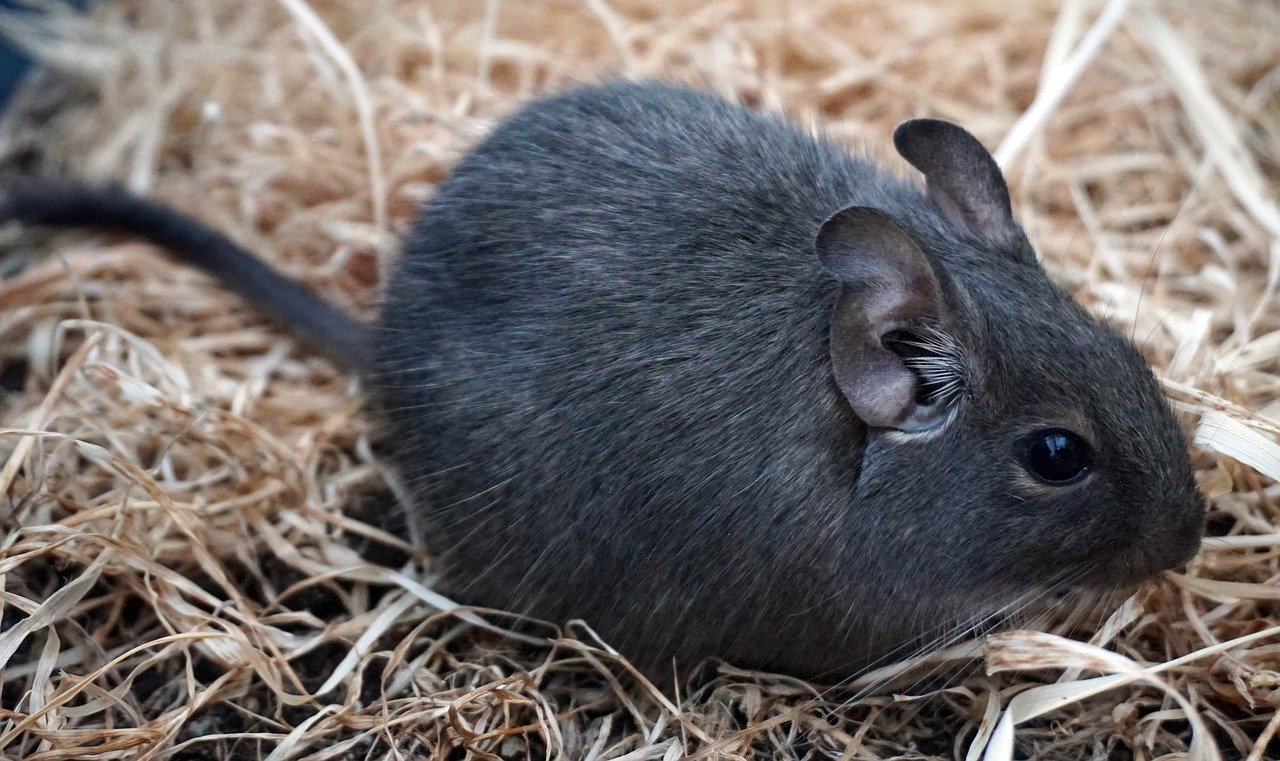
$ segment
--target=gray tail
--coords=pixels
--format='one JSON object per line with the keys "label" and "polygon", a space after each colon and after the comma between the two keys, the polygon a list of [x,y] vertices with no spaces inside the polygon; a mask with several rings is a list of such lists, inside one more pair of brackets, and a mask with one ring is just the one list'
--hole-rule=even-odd
{"label": "gray tail", "polygon": [[226,287],[246,299],[310,345],[350,366],[363,367],[369,355],[367,326],[321,298],[297,282],[285,276],[219,232],[167,205],[132,194],[119,186],[90,186],[72,181],[35,179],[0,189],[0,223],[11,221],[64,228],[97,228],[132,235],[166,249],[181,259],[216,277]]}

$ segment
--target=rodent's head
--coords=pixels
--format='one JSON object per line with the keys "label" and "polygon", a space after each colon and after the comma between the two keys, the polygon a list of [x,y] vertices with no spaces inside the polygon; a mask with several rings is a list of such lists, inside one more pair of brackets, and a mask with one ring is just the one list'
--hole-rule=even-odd
{"label": "rodent's head", "polygon": [[824,222],[815,243],[822,266],[843,285],[831,319],[830,348],[837,385],[869,432],[857,489],[860,501],[873,504],[886,535],[905,536],[911,526],[934,525],[933,537],[904,539],[910,585],[1005,600],[1059,583],[1076,587],[1121,588],[1187,561],[1198,547],[1204,508],[1180,428],[1141,352],[1115,330],[1093,318],[1047,276],[1011,211],[1008,191],[997,164],[974,136],[953,124],[932,120],[905,122],[894,135],[899,152],[926,176],[928,203],[918,198],[888,210],[851,206]]}

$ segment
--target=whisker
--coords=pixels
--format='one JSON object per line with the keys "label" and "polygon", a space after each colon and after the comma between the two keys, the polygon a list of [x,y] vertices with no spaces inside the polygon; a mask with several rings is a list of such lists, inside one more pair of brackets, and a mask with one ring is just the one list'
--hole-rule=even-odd
{"label": "whisker", "polygon": [[[1019,596],[1005,605],[987,614],[973,617],[967,622],[955,626],[942,636],[918,648],[915,656],[883,668],[887,670],[884,676],[874,679],[834,710],[841,710],[848,707],[910,671],[911,665],[901,666],[903,662],[914,659],[926,660],[968,636],[1003,625],[1007,628],[1008,623],[1016,620],[1042,601],[1073,585],[1088,574],[1089,568],[1074,570],[1048,582],[1045,586]],[[910,684],[915,686],[936,675],[947,663],[943,659],[927,672],[913,680]],[[1038,615],[1036,620],[1043,619],[1047,622],[1055,606]],[[854,685],[868,677],[864,675],[850,681]]]}

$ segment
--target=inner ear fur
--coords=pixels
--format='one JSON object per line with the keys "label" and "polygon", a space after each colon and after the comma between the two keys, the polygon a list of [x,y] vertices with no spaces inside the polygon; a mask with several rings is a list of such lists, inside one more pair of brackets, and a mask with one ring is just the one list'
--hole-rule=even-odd
{"label": "inner ear fur", "polygon": [[840,210],[822,224],[814,244],[821,266],[843,285],[830,322],[830,351],[836,383],[858,417],[871,427],[916,430],[926,427],[932,411],[922,409],[916,402],[916,378],[899,356],[885,346],[884,338],[889,333],[915,325],[944,323],[946,315],[939,281],[930,260],[912,237],[887,214],[875,208],[855,206]]}
{"label": "inner ear fur", "polygon": [[929,197],[953,224],[982,240],[1018,256],[1032,256],[1024,234],[1013,218],[1009,192],[1003,174],[992,156],[975,136],[957,124],[935,119],[914,119],[901,123],[894,132],[894,144],[900,155],[924,175]]}

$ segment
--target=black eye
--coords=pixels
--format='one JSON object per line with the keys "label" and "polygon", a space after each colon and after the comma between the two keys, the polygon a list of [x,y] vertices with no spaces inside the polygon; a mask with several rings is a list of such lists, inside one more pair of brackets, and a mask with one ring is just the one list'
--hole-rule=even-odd
{"label": "black eye", "polygon": [[1077,481],[1087,473],[1092,463],[1092,454],[1088,445],[1082,437],[1068,430],[1055,428],[1038,431],[1025,440],[1023,458],[1025,466],[1038,480],[1051,485],[1065,485]]}

